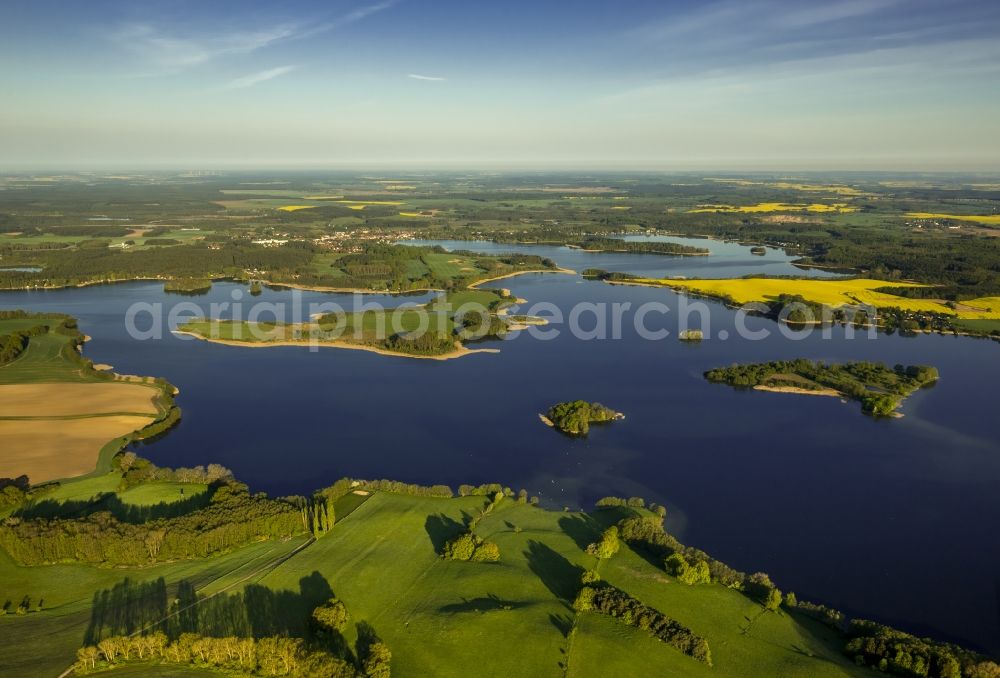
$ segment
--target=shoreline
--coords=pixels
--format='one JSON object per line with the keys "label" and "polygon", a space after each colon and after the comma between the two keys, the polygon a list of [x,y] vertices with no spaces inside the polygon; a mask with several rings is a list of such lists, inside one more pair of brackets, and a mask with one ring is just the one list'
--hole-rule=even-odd
{"label": "shoreline", "polygon": [[651,251],[647,252],[624,249],[586,249],[578,245],[564,243],[563,246],[584,253],[604,253],[627,254],[638,254],[663,256],[684,257],[710,256],[712,252],[677,252]]}
{"label": "shoreline", "polygon": [[[844,402],[854,400],[843,393],[834,389],[825,388],[814,390],[791,386],[778,386],[754,385],[751,390],[765,392],[826,397],[838,397]],[[879,415],[883,418],[901,419],[906,416],[897,409],[886,415]],[[898,405],[901,406],[909,396],[903,396]]]}
{"label": "shoreline", "polygon": [[443,292],[446,291],[439,288],[421,288],[403,291],[375,290],[359,288],[345,288],[316,285],[302,285],[294,283],[265,281],[261,280],[261,284],[268,287],[274,287],[291,289],[295,290],[347,294],[375,294],[396,296],[409,295],[415,295],[419,293]]}
{"label": "shoreline", "polygon": [[810,389],[792,386],[771,386],[758,384],[752,387],[752,390],[766,392],[829,397],[847,398],[843,393],[834,389],[825,388],[821,389]]}
{"label": "shoreline", "polygon": [[469,284],[466,289],[476,289],[481,285],[490,282],[506,279],[517,276],[527,274],[547,273],[570,274],[574,275],[578,274],[575,270],[558,267],[553,269],[530,270],[518,271],[477,281]]}
{"label": "shoreline", "polygon": [[171,330],[172,334],[192,337],[205,342],[229,346],[252,348],[287,347],[305,347],[334,348],[365,351],[392,357],[442,361],[456,359],[477,353],[494,354],[500,353],[500,349],[469,349],[464,347],[445,354],[437,355],[419,355],[395,352],[377,347],[347,342],[325,342],[291,341],[286,340],[278,341],[248,342],[207,337],[193,332],[182,330]]}
{"label": "shoreline", "polygon": [[[282,282],[259,280],[264,286],[322,292],[337,293],[377,294],[397,296],[433,292],[446,292],[440,288],[419,288],[401,291],[335,287],[316,285],[308,285],[291,282]],[[39,290],[57,290],[89,287],[98,285],[134,282],[167,282],[173,279],[171,277],[147,277],[123,278],[95,280],[59,285],[29,285],[18,287],[8,287],[0,288],[0,293]],[[516,271],[499,276],[479,280],[467,285],[467,289],[476,289],[479,285],[524,274],[549,273],[576,274],[575,270],[558,267],[553,269],[547,269]],[[217,277],[207,276],[213,283],[218,282],[243,283],[243,280],[225,276]]]}

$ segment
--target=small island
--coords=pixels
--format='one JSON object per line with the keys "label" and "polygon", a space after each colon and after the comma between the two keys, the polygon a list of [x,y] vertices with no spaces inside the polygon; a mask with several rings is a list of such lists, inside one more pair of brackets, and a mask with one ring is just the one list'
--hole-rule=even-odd
{"label": "small island", "polygon": [[624,418],[624,414],[611,409],[599,403],[592,403],[581,400],[558,403],[551,407],[545,415],[539,415],[540,419],[546,424],[568,435],[577,436],[587,436],[591,424],[610,422]]}
{"label": "small island", "polygon": [[194,279],[174,279],[166,281],[163,288],[165,293],[170,293],[191,296],[196,296],[208,293],[212,287],[212,280],[208,279],[192,278]]}
{"label": "small island", "polygon": [[897,365],[891,368],[883,364],[862,361],[834,364],[799,359],[790,361],[777,361],[757,364],[735,365],[706,372],[705,377],[708,381],[727,384],[734,387],[776,392],[839,397],[860,402],[864,413],[877,417],[902,417],[896,410],[908,396],[919,389],[936,382],[939,376],[937,368],[929,366],[909,366]]}

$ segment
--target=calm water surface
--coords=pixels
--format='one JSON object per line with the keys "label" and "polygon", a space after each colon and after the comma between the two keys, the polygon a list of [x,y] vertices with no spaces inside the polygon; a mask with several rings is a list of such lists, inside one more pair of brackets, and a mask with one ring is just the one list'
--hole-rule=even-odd
{"label": "calm water surface", "polygon": [[[225,302],[288,304],[299,294],[303,303],[335,300],[349,307],[352,296],[268,290],[254,300],[235,284],[216,284],[209,296],[188,298],[164,295],[160,283],[129,283],[107,286],[0,294],[0,307],[60,311],[78,316],[82,330],[93,337],[85,354],[124,373],[164,376],[180,388],[181,425],[140,452],[163,466],[223,463],[255,489],[277,494],[306,493],[341,476],[386,477],[421,483],[499,482],[537,494],[552,505],[586,506],[604,494],[639,495],[670,507],[668,526],[684,540],[743,570],[767,570],[784,590],[858,614],[1000,652],[998,609],[1000,545],[992,533],[1000,514],[1000,419],[986,415],[1000,379],[1000,346],[993,342],[941,336],[857,338],[785,338],[771,321],[750,318],[748,327],[772,332],[766,340],[750,341],[737,337],[734,312],[710,302],[705,323],[713,336],[726,329],[731,336],[687,346],[672,336],[655,342],[639,338],[627,313],[620,340],[580,340],[565,331],[550,341],[523,335],[493,344],[502,350],[440,363],[333,349],[225,347],[165,334],[160,340],[136,341],[125,332],[124,313],[135,302],[208,305]],[[794,357],[935,364],[943,375],[939,384],[910,398],[899,420],[877,421],[861,415],[858,405],[833,399],[737,391],[703,381],[702,372],[718,365]],[[703,241],[727,250],[709,258],[590,254],[559,248],[544,254],[573,269],[593,267],[672,275],[742,275],[754,270],[790,274],[788,258],[778,251],[756,258],[739,246]],[[647,316],[647,327],[676,330],[680,298],[669,290],[605,285],[569,275],[526,275],[501,282],[530,303],[548,301],[567,315],[577,302],[666,303],[672,312]],[[595,429],[586,441],[566,438],[540,424],[536,415],[557,401],[577,398],[600,401],[626,413],[626,421]],[[428,299],[364,296],[392,304]],[[471,250],[473,243],[445,243]]]}

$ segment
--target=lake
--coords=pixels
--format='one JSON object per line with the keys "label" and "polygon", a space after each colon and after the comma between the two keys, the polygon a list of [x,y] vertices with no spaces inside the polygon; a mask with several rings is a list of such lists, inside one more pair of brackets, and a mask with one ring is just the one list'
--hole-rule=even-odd
{"label": "lake", "polygon": [[[496,282],[527,301],[521,312],[540,302],[568,318],[581,301],[605,308],[627,303],[619,340],[581,339],[565,329],[547,340],[526,334],[489,344],[502,352],[437,362],[334,349],[227,347],[173,336],[141,342],[128,335],[123,318],[133,304],[193,304],[266,302],[288,319],[288,304],[336,301],[350,308],[356,297],[272,289],[253,299],[238,284],[220,283],[201,298],[165,295],[159,282],[0,293],[0,307],[71,313],[90,337],[85,355],[122,373],[163,376],[179,387],[183,421],[174,431],[139,451],[162,466],[223,463],[254,489],[280,495],[305,493],[345,476],[450,484],[497,482],[538,495],[551,506],[588,507],[602,495],[638,495],[669,507],[668,528],[685,541],[744,571],[766,570],[784,591],[910,629],[1000,652],[1000,545],[991,533],[1000,516],[1000,419],[984,415],[1000,380],[1000,346],[991,341],[939,336],[848,336],[839,328],[829,337],[786,338],[773,321],[745,318],[746,330],[771,332],[760,340],[741,339],[736,312],[706,301],[697,326],[710,327],[712,339],[693,345],[677,341],[678,317],[687,300],[666,289],[608,285],[573,275],[531,274]],[[935,364],[943,375],[938,386],[916,393],[903,407],[904,419],[878,421],[861,415],[857,402],[741,391],[707,383],[701,373],[720,364],[794,358]],[[654,255],[590,254],[568,249],[470,243],[443,243],[457,249],[499,248],[552,256],[562,266],[676,275],[731,276],[752,272],[791,273],[790,258],[777,250],[757,258],[740,245],[698,241],[728,249],[714,257],[676,258]],[[558,401],[578,398],[599,401],[626,414],[625,421],[593,429],[588,439],[569,439],[542,425],[536,415]],[[647,314],[645,330],[670,330],[662,340],[643,339],[632,312],[643,304],[663,304],[671,310]],[[427,294],[404,298],[365,294],[363,300],[393,304],[428,300]],[[590,314],[582,315],[583,330],[595,324]]]}

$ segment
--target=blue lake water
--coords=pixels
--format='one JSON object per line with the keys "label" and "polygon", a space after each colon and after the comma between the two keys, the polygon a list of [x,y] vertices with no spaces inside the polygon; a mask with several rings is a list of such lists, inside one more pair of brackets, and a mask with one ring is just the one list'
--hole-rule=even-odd
{"label": "blue lake water", "polygon": [[777,248],[767,248],[764,255],[752,255],[748,246],[711,239],[666,236],[630,235],[621,238],[628,241],[670,242],[708,249],[711,256],[678,257],[653,254],[628,254],[584,251],[564,246],[544,245],[520,245],[482,241],[444,240],[408,240],[399,242],[410,245],[439,245],[449,250],[463,250],[491,254],[498,254],[516,251],[551,258],[562,266],[580,272],[587,268],[596,268],[619,272],[626,272],[653,277],[674,277],[679,276],[709,278],[738,277],[750,274],[786,275],[824,277],[835,275],[822,269],[808,269],[791,265],[796,258]]}
{"label": "blue lake water", "polygon": [[[783,590],[916,631],[959,640],[1000,653],[1000,544],[991,533],[1000,518],[1000,419],[986,415],[1000,379],[1000,347],[995,342],[954,337],[844,336],[844,329],[800,339],[786,338],[769,319],[746,318],[746,329],[771,333],[758,341],[739,337],[736,312],[709,301],[698,323],[714,337],[694,346],[676,340],[677,320],[685,300],[668,290],[608,285],[571,275],[532,274],[495,282],[528,301],[522,311],[541,301],[568,319],[577,303],[628,304],[619,340],[581,339],[554,322],[559,335],[548,340],[525,334],[493,344],[500,354],[480,354],[444,362],[399,358],[339,349],[233,348],[173,336],[139,342],[127,334],[124,317],[133,304],[193,304],[206,313],[211,303],[271,304],[288,306],[334,300],[351,307],[355,297],[268,289],[253,299],[237,284],[217,284],[206,297],[165,296],[160,282],[0,293],[0,307],[73,313],[92,340],[85,355],[125,373],[164,376],[179,387],[183,419],[177,429],[139,451],[163,466],[223,463],[254,488],[276,494],[306,493],[343,476],[386,477],[420,483],[498,482],[539,495],[551,505],[588,506],[601,495],[638,495],[669,506],[668,527],[683,539],[742,570],[767,570]],[[862,416],[857,405],[836,399],[738,391],[703,381],[704,370],[729,363],[794,358],[936,364],[942,381],[906,401],[903,419],[881,421]],[[741,275],[757,270],[787,274],[788,258],[776,251],[763,258],[736,251],[719,256],[722,272],[707,258],[596,254],[551,247],[561,266],[689,275]],[[594,429],[586,440],[568,439],[541,424],[536,415],[557,401],[578,398],[600,401],[627,414],[626,421]],[[643,340],[635,326],[634,310],[648,301],[671,309],[646,315],[646,328],[672,332],[661,340]],[[392,305],[429,297],[363,296]],[[485,245],[474,246],[535,252],[542,248]],[[595,323],[586,312],[579,321],[584,330]],[[456,248],[474,249],[470,243],[445,243]],[[137,324],[149,327],[147,312]]]}

